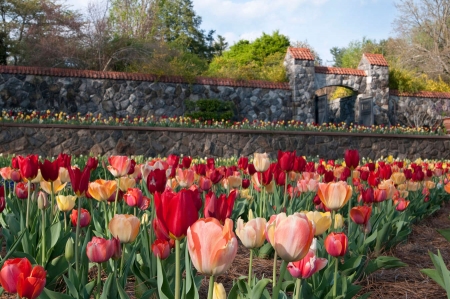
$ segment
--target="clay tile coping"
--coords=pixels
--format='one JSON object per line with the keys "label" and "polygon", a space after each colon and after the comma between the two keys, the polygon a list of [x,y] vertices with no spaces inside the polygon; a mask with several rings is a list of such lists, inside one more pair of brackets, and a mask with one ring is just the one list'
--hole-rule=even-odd
{"label": "clay tile coping", "polygon": [[390,95],[404,97],[409,97],[428,98],[433,98],[450,99],[450,92],[433,92],[429,91],[409,92],[400,92],[397,90],[390,90]]}
{"label": "clay tile coping", "polygon": [[316,73],[329,74],[346,75],[365,76],[366,76],[366,74],[364,70],[353,69],[349,68],[341,68],[331,67],[321,66],[317,66],[315,67],[315,71]]}
{"label": "clay tile coping", "polygon": [[371,65],[386,66],[388,66],[388,64],[386,60],[382,54],[378,54],[364,53],[363,55],[365,56]]}
{"label": "clay tile coping", "polygon": [[205,85],[258,88],[273,89],[279,89],[290,90],[290,85],[286,82],[275,82],[256,80],[250,80],[246,81],[242,80],[200,77],[196,77],[192,83],[180,76],[160,76],[152,74],[129,73],[119,72],[107,72],[84,70],[49,68],[35,67],[13,66],[0,66],[0,73],[7,74],[15,74],[30,75],[45,76],[68,77],[74,77],[100,79],[124,80],[143,81],[153,81],[167,83],[191,83]]}
{"label": "clay tile coping", "polygon": [[315,59],[310,50],[306,48],[299,48],[289,47],[288,50],[294,59],[303,60],[315,60]]}

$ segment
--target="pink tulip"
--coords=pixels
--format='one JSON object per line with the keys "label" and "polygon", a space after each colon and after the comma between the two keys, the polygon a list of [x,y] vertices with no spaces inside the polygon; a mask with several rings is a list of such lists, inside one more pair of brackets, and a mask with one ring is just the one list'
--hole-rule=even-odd
{"label": "pink tulip", "polygon": [[290,262],[287,267],[287,268],[291,275],[295,278],[306,279],[310,277],[315,273],[319,271],[324,268],[328,264],[328,260],[324,258],[320,258],[316,257],[314,250],[310,249],[305,257],[299,261],[294,262]]}

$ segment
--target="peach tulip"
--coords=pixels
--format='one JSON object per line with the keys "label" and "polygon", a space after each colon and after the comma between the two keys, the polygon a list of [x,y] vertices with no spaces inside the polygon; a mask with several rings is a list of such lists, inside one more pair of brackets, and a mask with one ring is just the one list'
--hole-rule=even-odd
{"label": "peach tulip", "polygon": [[121,243],[132,243],[136,238],[139,232],[140,225],[140,221],[137,217],[132,215],[128,215],[116,214],[109,223],[108,227],[112,235],[120,240]]}
{"label": "peach tulip", "polygon": [[406,177],[403,172],[393,172],[391,176],[391,180],[393,181],[395,185],[399,185],[405,183],[406,179]]}
{"label": "peach tulip", "polygon": [[267,170],[270,166],[270,160],[267,153],[255,153],[254,156],[253,163],[256,171],[259,172],[263,172]]}
{"label": "peach tulip", "polygon": [[177,168],[176,177],[175,175],[176,180],[181,188],[188,188],[193,184],[194,180],[194,174],[195,174],[194,170],[190,169],[185,169]]}
{"label": "peach tulip", "polygon": [[311,222],[315,224],[315,236],[317,236],[321,235],[326,231],[328,230],[331,225],[332,221],[330,212],[326,212],[312,211],[306,212],[308,211],[304,211],[301,213],[305,213],[307,217]]}
{"label": "peach tulip", "polygon": [[98,179],[93,182],[89,183],[88,191],[91,196],[95,199],[99,201],[105,201],[115,193],[117,188],[117,185],[116,181],[108,180]]}
{"label": "peach tulip", "polygon": [[189,227],[187,231],[188,247],[192,262],[195,268],[203,274],[212,275],[220,275],[229,269],[237,253],[238,245],[237,239],[233,231],[233,223],[231,219],[226,219],[223,227],[218,220],[214,218],[201,218]]}
{"label": "peach tulip", "polygon": [[128,174],[129,171],[131,167],[131,163],[132,163],[130,158],[126,156],[111,156],[107,159],[110,165],[107,166],[107,168],[111,173],[114,177],[122,177]]}
{"label": "peach tulip", "polygon": [[277,215],[272,215],[269,220],[266,224],[265,235],[266,240],[274,247],[274,234],[275,230],[276,222]]}
{"label": "peach tulip", "polygon": [[135,179],[126,177],[123,177],[119,178],[119,187],[121,191],[126,192],[127,192],[128,189],[133,188],[135,187],[136,183]]}
{"label": "peach tulip", "polygon": [[352,190],[351,186],[347,185],[347,183],[343,181],[340,181],[335,183],[332,182],[328,183],[319,183],[318,193],[317,193],[319,197],[322,202],[328,209],[333,211],[337,210],[341,208],[348,202],[352,195]]}
{"label": "peach tulip", "polygon": [[386,199],[392,199],[392,197],[396,189],[393,181],[389,179],[390,180],[384,180],[378,185],[378,189],[385,190],[386,192]]}
{"label": "peach tulip", "polygon": [[257,248],[261,247],[264,243],[265,239],[265,232],[266,222],[265,218],[258,217],[250,220],[246,223],[239,217],[237,221],[237,226],[235,231],[237,235],[245,247],[250,249],[253,248]]}
{"label": "peach tulip", "polygon": [[40,184],[42,190],[44,191],[48,194],[52,194],[52,190],[54,195],[55,194],[56,194],[63,190],[66,185],[66,183],[60,183],[62,182],[58,179],[54,181],[53,182],[53,190],[51,187],[51,183],[46,181],[41,181]]}
{"label": "peach tulip", "polygon": [[4,168],[0,168],[0,173],[1,177],[5,180],[11,180],[11,171],[12,171],[11,167],[2,167]]}
{"label": "peach tulip", "polygon": [[309,221],[306,215],[302,213],[295,213],[287,217],[285,213],[281,213],[276,216],[275,222],[274,239],[274,248],[279,256],[286,262],[294,262],[302,259],[308,252],[314,237],[315,229],[313,223]]}
{"label": "peach tulip", "polygon": [[70,182],[70,177],[68,169],[64,167],[60,167],[59,170],[59,178],[62,183],[65,183]]}

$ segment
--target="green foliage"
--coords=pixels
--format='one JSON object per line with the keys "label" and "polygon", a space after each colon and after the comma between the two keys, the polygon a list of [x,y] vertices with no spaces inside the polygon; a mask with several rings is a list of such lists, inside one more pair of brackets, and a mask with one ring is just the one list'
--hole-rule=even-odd
{"label": "green foliage", "polygon": [[204,75],[215,77],[222,77],[233,78],[243,80],[265,80],[277,82],[283,82],[287,80],[283,63],[283,59],[286,53],[287,47],[290,45],[288,37],[280,34],[277,30],[270,35],[265,33],[254,41],[250,42],[246,40],[241,40],[232,46],[228,51],[224,51],[222,56],[215,57],[210,64],[208,70]]}
{"label": "green foliage", "polygon": [[403,69],[392,67],[389,73],[389,87],[394,90],[398,90],[401,92],[414,92],[423,91],[446,92],[450,92],[450,85],[443,81],[441,77],[438,78],[438,80],[434,80],[430,79],[427,75],[423,74],[421,76],[417,76],[414,72]]}
{"label": "green foliage", "polygon": [[334,47],[329,51],[333,55],[334,65],[335,67],[352,68],[357,68],[362,57],[363,53],[384,54],[386,46],[386,41],[382,40],[379,42],[363,37],[361,41],[357,40],[351,41],[348,46],[342,48]]}
{"label": "green foliage", "polygon": [[216,99],[202,99],[195,101],[189,100],[185,100],[186,110],[185,116],[190,117],[195,119],[208,120],[230,120],[234,117],[234,113],[235,107],[233,102],[229,101],[223,101]]}
{"label": "green foliage", "polygon": [[338,86],[335,90],[330,97],[330,100],[333,100],[339,98],[343,98],[348,97],[354,95],[355,92],[352,89],[340,86]]}

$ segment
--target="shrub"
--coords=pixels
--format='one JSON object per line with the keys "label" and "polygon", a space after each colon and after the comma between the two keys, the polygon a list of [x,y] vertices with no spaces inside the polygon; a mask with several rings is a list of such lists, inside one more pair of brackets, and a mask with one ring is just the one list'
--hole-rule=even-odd
{"label": "shrub", "polygon": [[195,101],[189,100],[185,100],[185,105],[186,109],[185,116],[190,117],[195,119],[206,120],[232,120],[235,116],[235,106],[233,102],[229,101],[222,101],[218,99],[202,99]]}

